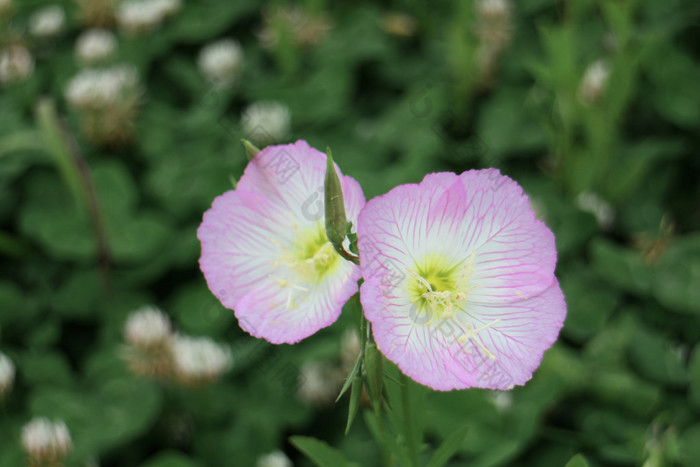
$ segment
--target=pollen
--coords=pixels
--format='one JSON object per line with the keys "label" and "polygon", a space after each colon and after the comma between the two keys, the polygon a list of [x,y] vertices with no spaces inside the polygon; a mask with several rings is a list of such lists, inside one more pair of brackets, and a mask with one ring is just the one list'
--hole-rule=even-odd
{"label": "pollen", "polygon": [[279,286],[287,289],[287,298],[285,306],[288,310],[297,309],[300,302],[305,301],[309,293],[325,279],[335,271],[338,266],[342,263],[342,259],[327,238],[323,224],[319,223],[313,229],[298,233],[298,240],[290,248],[284,248],[278,243],[282,252],[275,263],[286,267],[287,273],[284,278],[280,277],[273,278]]}
{"label": "pollen", "polygon": [[475,251],[464,261],[456,263],[453,259],[442,255],[427,255],[414,271],[409,269],[409,273],[416,279],[408,285],[410,295],[415,303],[419,306],[419,312],[427,313],[428,317],[427,324],[431,323],[434,317],[440,320],[453,318],[458,311],[462,310],[467,301],[468,295],[476,286],[470,283],[473,270]]}

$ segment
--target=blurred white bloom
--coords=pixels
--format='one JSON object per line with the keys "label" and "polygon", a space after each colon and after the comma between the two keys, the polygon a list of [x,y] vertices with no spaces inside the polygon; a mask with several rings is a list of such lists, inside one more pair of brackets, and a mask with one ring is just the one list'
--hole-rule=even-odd
{"label": "blurred white bloom", "polygon": [[7,16],[9,17],[9,15],[13,8],[13,4],[12,0],[0,0],[0,19],[1,19]]}
{"label": "blurred white bloom", "polygon": [[218,85],[229,85],[233,83],[239,74],[242,66],[243,55],[243,51],[238,41],[231,39],[224,39],[206,45],[200,52],[198,58],[197,63],[201,73],[209,81]]}
{"label": "blurred white bloom", "polygon": [[0,352],[0,398],[4,395],[9,392],[13,384],[15,375],[15,368],[13,363],[7,356]]}
{"label": "blurred white bloom", "polygon": [[29,19],[29,31],[34,36],[44,38],[56,36],[62,31],[65,25],[65,12],[59,5],[53,5],[41,9],[31,15]]}
{"label": "blurred white bloom", "polygon": [[125,326],[124,332],[126,340],[133,345],[142,348],[147,348],[159,345],[171,337],[171,324],[167,315],[155,306],[146,306],[131,313],[127,319]]}
{"label": "blurred white bloom", "polygon": [[496,390],[490,392],[491,397],[493,403],[498,410],[502,412],[508,410],[512,405],[513,400],[512,393],[508,391],[502,391]]}
{"label": "blurred white bloom", "polygon": [[129,0],[121,3],[118,8],[116,14],[117,23],[121,29],[128,33],[138,33],[151,31],[160,26],[165,16],[162,5],[156,0]]}
{"label": "blurred white bloom", "polygon": [[475,5],[478,14],[481,18],[492,21],[501,19],[510,15],[510,3],[506,0],[478,0]]}
{"label": "blurred white bloom", "polygon": [[325,362],[306,362],[301,366],[299,378],[300,379],[299,396],[302,401],[310,405],[322,406],[332,404],[338,395],[343,382],[343,374],[337,367]]}
{"label": "blurred white bloom", "polygon": [[23,81],[33,73],[34,69],[34,59],[31,53],[24,46],[18,45],[13,45],[8,48],[0,50],[0,84],[8,84],[17,83]]}
{"label": "blurred white bloom", "polygon": [[589,66],[586,70],[582,79],[578,92],[580,100],[585,104],[593,104],[598,101],[606,89],[609,76],[609,69],[603,60],[598,60]]}
{"label": "blurred white bloom", "polygon": [[71,79],[67,85],[64,92],[68,104],[79,114],[82,131],[86,138],[99,145],[122,146],[126,145],[133,139],[136,119],[143,88],[139,85],[138,73],[132,65],[114,65],[108,68],[96,69],[84,69]]}
{"label": "blurred white bloom", "polygon": [[256,467],[294,467],[291,461],[282,451],[277,450],[267,454],[259,457],[256,463]]}
{"label": "blurred white bloom", "polygon": [[176,14],[180,10],[182,6],[182,0],[151,0],[159,7],[162,14],[166,17],[172,16]]}
{"label": "blurred white bloom", "polygon": [[599,226],[605,230],[609,229],[613,224],[615,216],[614,210],[610,204],[595,193],[584,191],[578,195],[575,201],[578,208],[585,212],[591,213],[596,219]]}
{"label": "blurred white bloom", "polygon": [[57,463],[63,459],[72,448],[71,438],[68,429],[63,421],[58,421],[54,422],[42,417],[38,417],[33,419],[22,428],[22,444],[25,450],[37,464],[43,465],[46,464]]}
{"label": "blurred white bloom", "polygon": [[479,0],[474,3],[476,16],[475,33],[478,39],[476,55],[479,78],[482,85],[487,85],[491,82],[499,64],[502,55],[512,39],[512,19],[511,4],[509,0]]}
{"label": "blurred white bloom", "polygon": [[172,342],[173,363],[176,374],[183,382],[195,384],[210,381],[217,378],[232,366],[232,359],[229,349],[217,343],[206,337],[195,338],[187,336],[177,335]]}
{"label": "blurred white bloom", "polygon": [[138,75],[136,69],[129,65],[116,65],[105,69],[87,69],[82,71],[70,80],[65,91],[65,96],[69,104],[77,108],[90,109],[101,108],[112,105],[123,99],[132,97],[138,86]]}
{"label": "blurred white bloom", "polygon": [[414,35],[417,29],[417,22],[413,17],[401,12],[389,12],[384,14],[382,21],[382,26],[385,31],[390,34],[401,37],[410,37]]}
{"label": "blurred white bloom", "polygon": [[106,60],[113,55],[117,47],[117,40],[114,34],[110,30],[94,28],[96,29],[90,29],[82,33],[77,40],[75,51],[78,61],[84,64],[92,64]]}
{"label": "blurred white bloom", "polygon": [[353,369],[361,350],[360,348],[361,344],[358,334],[354,329],[349,329],[344,332],[341,339],[341,366],[344,372],[348,373]]}
{"label": "blurred white bloom", "polygon": [[243,129],[248,138],[255,142],[263,144],[271,144],[275,142],[279,142],[287,136],[290,130],[291,115],[288,107],[282,103],[270,101],[263,101],[249,105],[242,114],[242,123]]}

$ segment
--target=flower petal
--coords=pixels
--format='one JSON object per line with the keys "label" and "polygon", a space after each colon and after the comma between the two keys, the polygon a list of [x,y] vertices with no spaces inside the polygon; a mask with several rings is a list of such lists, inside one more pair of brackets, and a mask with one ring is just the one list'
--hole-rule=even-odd
{"label": "flower petal", "polygon": [[463,243],[459,226],[464,221],[466,192],[455,174],[447,173],[437,173],[426,176],[420,185],[404,185],[394,188],[388,193],[370,200],[360,214],[358,222],[358,243],[364,280],[376,275],[397,274],[404,277],[409,269],[415,268],[418,258],[428,253],[441,253],[448,256],[455,256],[455,246]]}
{"label": "flower petal", "polygon": [[[361,275],[358,266],[341,259],[328,243],[325,247],[323,196],[323,183],[326,167],[324,154],[300,141],[293,145],[270,146],[261,151],[248,166],[236,189],[217,198],[197,231],[202,246],[200,265],[210,289],[225,306],[235,310],[243,328],[255,335],[276,343],[297,341],[332,323],[338,316],[345,301],[357,291],[357,282]],[[359,184],[350,177],[341,176],[348,218],[355,223],[365,201]],[[295,306],[288,300],[297,295],[304,305]],[[326,264],[331,269],[324,270],[321,264]]]}
{"label": "flower petal", "polygon": [[[326,166],[326,155],[310,146],[302,139],[293,144],[269,146],[261,150],[248,165],[238,184],[238,189],[258,193],[285,206],[294,220],[301,228],[308,227],[324,218],[323,202],[324,196],[324,181]],[[360,187],[355,180],[342,174],[336,165],[343,186],[347,218],[356,224],[359,211],[364,205],[364,198]]]}
{"label": "flower petal", "polygon": [[526,196],[518,184],[495,169],[465,171],[460,177],[468,193],[466,218],[467,222],[462,228],[468,235],[464,246],[467,253],[474,252],[474,269],[470,281],[478,287],[471,293],[471,298],[485,303],[517,301],[540,293],[551,284],[557,257],[554,236],[544,223],[536,219]]}
{"label": "flower petal", "polygon": [[336,321],[348,299],[358,291],[359,269],[348,262],[343,262],[335,273],[317,286],[304,289],[294,288],[292,283],[283,285],[273,280],[263,281],[248,292],[238,303],[235,309],[235,314],[241,327],[253,336],[263,338],[274,344],[288,343],[293,344],[315,333],[319,330],[330,325]]}
{"label": "flower petal", "polygon": [[[361,289],[361,301],[367,317],[372,323],[373,331],[379,349],[407,375],[416,381],[437,390],[443,391],[475,387],[506,390],[528,381],[540,363],[545,350],[554,343],[563,324],[567,307],[557,281],[537,296],[516,303],[467,306],[469,312],[451,320],[428,322],[415,313],[410,301],[397,297],[388,297],[381,293],[381,289],[365,282]],[[465,334],[474,336],[465,339]]]}
{"label": "flower petal", "polygon": [[279,221],[287,216],[279,205],[256,193],[237,190],[227,192],[215,199],[210,209],[204,214],[203,221],[197,232],[202,247],[199,264],[210,289],[227,308],[234,308],[236,304],[256,283],[274,273],[275,269],[274,265],[282,254],[284,249],[289,249],[293,241],[292,230]]}

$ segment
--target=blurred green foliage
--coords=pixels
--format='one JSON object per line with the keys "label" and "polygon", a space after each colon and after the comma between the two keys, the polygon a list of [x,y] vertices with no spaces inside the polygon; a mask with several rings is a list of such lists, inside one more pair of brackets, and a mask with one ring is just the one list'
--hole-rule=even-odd
{"label": "blurred green foliage", "polygon": [[[330,407],[312,407],[299,400],[295,379],[281,378],[279,369],[297,370],[308,360],[338,361],[342,331],[351,327],[358,300],[350,300],[340,322],[297,345],[275,347],[247,336],[208,290],[197,265],[199,246],[195,233],[203,212],[243,171],[246,161],[239,116],[247,103],[274,99],[290,106],[293,140],[304,139],[321,151],[329,146],[343,171],[359,180],[368,199],[434,171],[497,167],[523,185],[537,213],[555,232],[559,254],[557,273],[568,302],[568,316],[560,337],[528,384],[503,394],[478,389],[438,394],[408,383],[414,397],[416,422],[432,449],[423,451],[423,460],[447,439],[440,453],[457,452],[450,465],[492,466],[497,465],[696,465],[700,454],[700,159],[700,88],[699,5],[689,0],[579,1],[539,0],[512,5],[506,41],[486,74],[474,2],[300,2],[307,14],[324,14],[330,30],[309,47],[285,40],[270,52],[257,39],[265,10],[253,1],[186,0],[180,12],[156,31],[139,37],[120,37],[118,61],[136,65],[147,90],[135,122],[134,144],[119,149],[89,144],[63,98],[63,88],[78,68],[73,57],[73,43],[81,29],[74,2],[64,0],[69,26],[59,39],[36,46],[36,71],[26,82],[2,89],[0,106],[0,349],[17,364],[17,380],[0,413],[0,466],[22,465],[21,428],[33,415],[64,419],[75,442],[70,462],[154,466],[254,465],[259,455],[281,448],[299,465],[312,465],[294,448],[363,465],[378,465],[381,455],[371,435],[372,415],[360,416],[344,437],[347,398]],[[216,384],[194,390],[142,379],[130,374],[120,356],[127,313],[149,302],[162,307],[182,332],[213,337],[232,346],[235,368]],[[230,90],[214,89],[197,71],[197,53],[205,43],[223,37],[234,37],[244,46],[244,69],[237,85]],[[59,162],[35,109],[40,97],[52,97],[88,169],[76,178]],[[587,67],[601,59],[608,69],[607,81],[597,98],[586,101],[581,89]],[[21,30],[31,12],[50,1],[17,2],[13,24]],[[77,183],[97,205],[96,214],[75,191]],[[593,208],[581,204],[581,193],[597,195]],[[615,217],[600,220],[602,205]],[[390,400],[399,387],[387,387]]]}

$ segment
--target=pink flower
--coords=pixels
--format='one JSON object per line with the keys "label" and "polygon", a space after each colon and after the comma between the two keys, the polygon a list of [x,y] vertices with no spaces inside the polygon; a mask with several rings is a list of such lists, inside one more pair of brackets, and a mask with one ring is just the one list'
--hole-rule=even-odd
{"label": "pink flower", "polygon": [[556,340],[566,314],[566,303],[554,274],[556,255],[554,236],[545,224],[535,218],[527,198],[518,184],[495,169],[469,171],[461,174],[441,173],[427,175],[420,184],[402,185],[368,202],[360,215],[358,229],[360,258],[364,281],[360,295],[366,318],[371,322],[378,348],[407,375],[417,381],[438,390],[461,389],[471,387],[506,389],[526,383],[540,363],[544,352]]}
{"label": "pink flower", "polygon": [[[215,199],[198,230],[198,237],[202,246],[200,265],[210,289],[227,308],[233,309],[241,327],[252,335],[276,343],[295,343],[336,321],[344,304],[358,289],[359,267],[341,258],[327,239],[324,225],[323,192],[326,156],[303,141],[294,144],[270,146],[259,152],[247,167],[235,190],[227,192]],[[347,217],[356,225],[358,215],[365,202],[360,186],[354,179],[341,175]]]}

